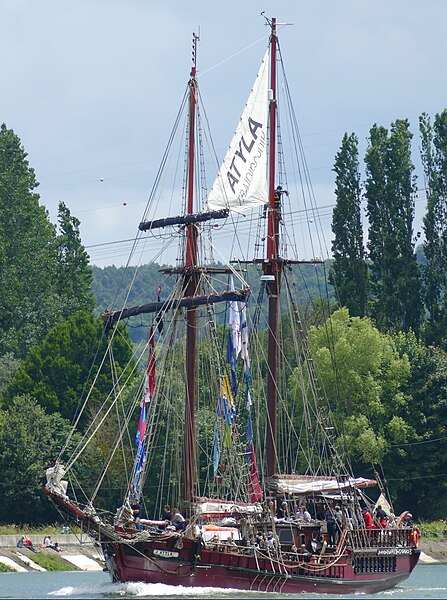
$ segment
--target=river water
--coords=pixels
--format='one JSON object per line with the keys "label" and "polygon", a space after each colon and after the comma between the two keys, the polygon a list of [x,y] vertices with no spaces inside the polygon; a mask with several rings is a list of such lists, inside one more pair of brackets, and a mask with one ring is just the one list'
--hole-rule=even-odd
{"label": "river water", "polygon": [[146,584],[140,583],[112,584],[107,573],[99,572],[5,573],[0,573],[0,599],[42,599],[55,600],[59,598],[76,599],[106,599],[161,598],[165,600],[177,600],[181,597],[192,598],[228,599],[232,600],[264,597],[272,600],[276,598],[317,600],[321,596],[324,600],[334,598],[363,598],[397,600],[416,599],[447,599],[447,564],[442,565],[418,565],[408,580],[404,583],[391,590],[372,595],[357,594],[344,596],[308,594],[282,594],[232,591],[223,589],[174,587],[161,584]]}

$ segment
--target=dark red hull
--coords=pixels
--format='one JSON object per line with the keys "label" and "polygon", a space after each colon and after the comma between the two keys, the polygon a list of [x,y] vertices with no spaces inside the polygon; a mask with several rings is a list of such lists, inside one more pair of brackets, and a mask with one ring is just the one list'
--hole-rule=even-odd
{"label": "dark red hull", "polygon": [[327,564],[318,563],[301,565],[290,563],[283,564],[266,557],[227,552],[217,552],[198,547],[190,540],[185,539],[182,550],[169,549],[145,542],[131,547],[121,544],[105,545],[106,564],[113,580],[123,582],[134,581],[192,587],[207,587],[242,590],[289,593],[309,592],[324,593],[374,593],[391,588],[408,578],[419,558],[420,551],[413,548],[387,550],[387,556],[379,556],[376,549],[365,552],[347,553]]}
{"label": "dark red hull", "polygon": [[310,562],[295,562],[290,559],[291,553],[283,553],[281,560],[261,551],[242,547],[233,548],[222,545],[214,548],[204,547],[200,542],[174,535],[161,535],[158,539],[139,541],[135,540],[136,530],[116,530],[100,523],[98,517],[90,515],[60,496],[52,495],[53,499],[66,514],[84,523],[86,530],[101,543],[108,570],[113,582],[132,582],[161,583],[175,586],[202,587],[287,593],[309,592],[338,594],[359,593],[373,593],[392,588],[408,578],[418,561],[420,554],[413,532],[409,530],[392,530],[385,537],[382,530],[362,530],[361,543],[358,537],[347,537],[345,551],[340,555],[313,556]]}

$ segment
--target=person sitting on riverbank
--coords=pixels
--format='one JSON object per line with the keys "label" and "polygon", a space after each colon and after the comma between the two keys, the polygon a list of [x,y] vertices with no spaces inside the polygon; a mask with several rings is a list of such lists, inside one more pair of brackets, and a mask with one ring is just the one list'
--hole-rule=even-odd
{"label": "person sitting on riverbank", "polygon": [[44,538],[43,547],[44,548],[49,548],[54,550],[58,552],[61,550],[58,543],[57,542],[53,543],[50,535],[49,535]]}
{"label": "person sitting on riverbank", "polygon": [[19,548],[26,548],[33,552],[37,552],[37,551],[34,547],[31,539],[27,536],[22,536],[20,540],[18,541],[17,546]]}

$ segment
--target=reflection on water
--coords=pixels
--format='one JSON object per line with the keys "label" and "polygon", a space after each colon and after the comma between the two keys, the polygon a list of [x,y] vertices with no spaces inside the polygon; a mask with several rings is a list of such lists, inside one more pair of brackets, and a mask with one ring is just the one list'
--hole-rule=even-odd
{"label": "reflection on water", "polygon": [[447,564],[445,565],[419,565],[407,581],[391,590],[372,595],[360,594],[348,595],[292,594],[263,593],[211,588],[189,588],[181,586],[169,586],[162,584],[129,583],[125,584],[112,584],[107,574],[100,572],[26,573],[25,574],[11,573],[0,574],[0,598],[18,598],[35,599],[39,598],[106,599],[160,598],[177,600],[181,597],[221,599],[269,598],[273,600],[279,598],[302,600],[314,600],[318,598],[331,599],[361,598],[378,600],[383,599],[407,599],[426,598],[447,599]]}

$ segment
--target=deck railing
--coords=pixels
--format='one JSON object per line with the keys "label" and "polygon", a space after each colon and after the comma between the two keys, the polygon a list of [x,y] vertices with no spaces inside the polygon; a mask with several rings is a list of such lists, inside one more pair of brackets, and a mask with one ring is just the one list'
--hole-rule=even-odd
{"label": "deck railing", "polygon": [[386,548],[397,547],[413,547],[413,542],[411,538],[412,528],[401,528],[399,529],[357,529],[348,532],[346,540],[347,546],[357,549],[362,548],[373,548],[382,547]]}

